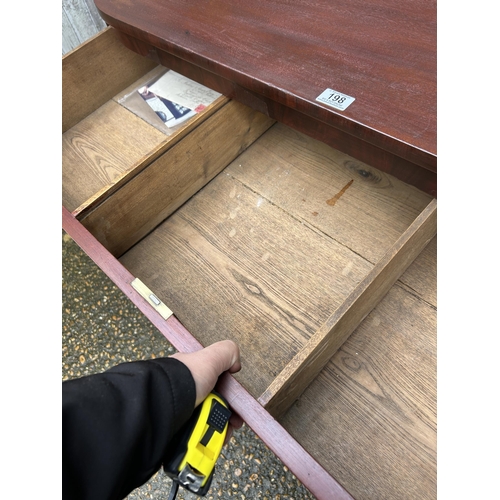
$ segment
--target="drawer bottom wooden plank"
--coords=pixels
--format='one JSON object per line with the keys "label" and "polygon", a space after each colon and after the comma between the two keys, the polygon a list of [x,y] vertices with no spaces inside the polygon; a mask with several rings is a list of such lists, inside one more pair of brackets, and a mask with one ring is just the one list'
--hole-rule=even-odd
{"label": "drawer bottom wooden plank", "polygon": [[[436,333],[437,309],[408,290],[398,282],[351,336],[286,414],[280,422],[308,451],[321,464],[359,500],[370,500],[375,498],[429,500],[435,499],[437,492],[437,416]],[[325,435],[329,446],[325,446]]]}

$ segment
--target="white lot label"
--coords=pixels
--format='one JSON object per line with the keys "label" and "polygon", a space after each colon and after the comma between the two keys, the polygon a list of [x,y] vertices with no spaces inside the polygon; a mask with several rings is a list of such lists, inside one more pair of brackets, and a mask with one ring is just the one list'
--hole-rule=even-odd
{"label": "white lot label", "polygon": [[343,111],[356,99],[352,97],[332,89],[326,89],[321,95],[316,98],[317,101],[324,103],[330,106]]}

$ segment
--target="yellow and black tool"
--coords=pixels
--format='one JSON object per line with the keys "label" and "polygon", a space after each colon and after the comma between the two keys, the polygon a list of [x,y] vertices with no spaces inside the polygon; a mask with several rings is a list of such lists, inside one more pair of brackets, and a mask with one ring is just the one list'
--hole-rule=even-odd
{"label": "yellow and black tool", "polygon": [[164,471],[173,481],[172,488],[168,500],[175,499],[179,485],[191,492],[200,496],[205,496],[210,487],[216,462],[220,454],[227,433],[229,419],[232,413],[227,402],[219,395],[212,392],[197,408],[191,417],[178,434],[174,444],[175,450],[170,461],[163,464]]}

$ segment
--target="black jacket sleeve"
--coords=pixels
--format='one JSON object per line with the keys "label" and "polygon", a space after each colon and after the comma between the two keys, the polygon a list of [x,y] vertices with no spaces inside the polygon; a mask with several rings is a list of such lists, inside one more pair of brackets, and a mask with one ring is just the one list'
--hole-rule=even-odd
{"label": "black jacket sleeve", "polygon": [[122,499],[137,487],[145,483],[161,466],[168,453],[168,445],[174,435],[193,413],[196,394],[195,382],[188,368],[175,358],[162,358],[153,360],[123,363],[103,373],[63,382],[62,387],[63,416],[62,425],[63,499],[78,499],[107,500]]}

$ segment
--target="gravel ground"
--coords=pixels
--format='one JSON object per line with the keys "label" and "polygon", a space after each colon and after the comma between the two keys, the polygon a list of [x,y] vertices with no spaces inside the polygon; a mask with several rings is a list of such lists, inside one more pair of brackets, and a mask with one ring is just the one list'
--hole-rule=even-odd
{"label": "gravel ground", "polygon": [[[163,336],[81,250],[71,238],[63,232],[62,245],[62,379],[66,380],[102,371],[122,362],[166,356],[176,352]],[[239,499],[298,500],[314,498],[300,482],[245,424],[241,429],[236,431],[219,459],[211,488],[205,499]],[[155,499],[167,499],[172,481],[161,470],[146,483],[126,497],[130,500]],[[192,500],[201,498],[180,488],[177,499]]]}

